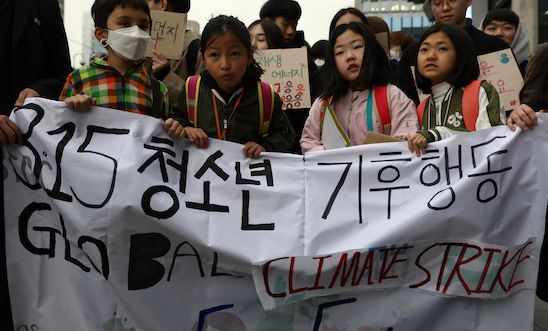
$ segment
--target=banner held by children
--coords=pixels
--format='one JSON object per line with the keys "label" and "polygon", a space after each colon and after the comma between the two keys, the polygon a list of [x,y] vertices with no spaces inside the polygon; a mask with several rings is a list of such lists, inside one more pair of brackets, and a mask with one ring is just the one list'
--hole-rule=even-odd
{"label": "banner held by children", "polygon": [[3,148],[3,159],[7,265],[15,329],[72,330],[319,330],[323,329],[396,330],[528,329],[532,323],[538,260],[547,202],[547,180],[541,167],[548,162],[548,117],[540,113],[538,129],[520,133],[500,127],[462,135],[432,144],[424,157],[416,158],[403,143],[376,144],[312,153],[304,157],[266,152],[260,159],[243,159],[241,145],[211,139],[208,149],[196,149],[186,140],[174,141],[167,137],[158,119],[97,107],[86,113],[72,112],[62,103],[32,98],[30,103],[10,116],[25,132],[25,145]]}
{"label": "banner held by children", "polygon": [[293,109],[310,108],[311,104],[310,88],[307,55],[307,51],[304,46],[303,48],[283,49],[272,49],[255,52],[255,58],[263,70],[265,71],[261,77],[261,80],[272,85],[283,101],[282,109]]}

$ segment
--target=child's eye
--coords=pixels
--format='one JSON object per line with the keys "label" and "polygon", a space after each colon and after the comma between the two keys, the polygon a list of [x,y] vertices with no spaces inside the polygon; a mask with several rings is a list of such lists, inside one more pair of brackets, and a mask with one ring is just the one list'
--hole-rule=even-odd
{"label": "child's eye", "polygon": [[209,53],[209,57],[213,58],[217,58],[218,57],[218,53],[214,52],[210,52],[212,53]]}
{"label": "child's eye", "polygon": [[429,50],[426,48],[420,48],[419,52],[421,53],[425,53]]}
{"label": "child's eye", "polygon": [[241,55],[241,52],[239,51],[235,51],[231,53],[231,56],[236,57]]}
{"label": "child's eye", "polygon": [[359,44],[357,45],[356,46],[355,44],[354,49],[360,49],[364,47],[363,45]]}
{"label": "child's eye", "polygon": [[445,51],[449,50],[445,47],[441,47],[437,50],[445,52]]}

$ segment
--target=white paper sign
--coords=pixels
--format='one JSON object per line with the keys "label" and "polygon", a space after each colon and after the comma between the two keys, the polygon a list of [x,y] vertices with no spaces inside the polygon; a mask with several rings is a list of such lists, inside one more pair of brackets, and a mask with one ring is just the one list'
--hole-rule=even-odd
{"label": "white paper sign", "polygon": [[511,132],[505,127],[468,133],[429,145],[428,154],[418,159],[401,143],[386,143],[309,153],[305,157],[267,152],[259,159],[244,159],[241,145],[210,139],[208,149],[195,149],[187,140],[173,141],[166,135],[159,119],[97,107],[86,113],[69,111],[62,103],[30,98],[30,104],[10,115],[25,134],[25,146],[3,148],[3,195],[8,277],[15,330],[214,330],[526,330],[532,326],[539,252],[544,230],[548,183],[542,168],[548,161],[548,117],[539,113],[539,128],[525,132]]}
{"label": "white paper sign", "polygon": [[271,84],[282,100],[283,104],[283,109],[292,109],[311,108],[311,103],[309,77],[307,54],[307,50],[305,46],[304,48],[262,50],[254,53],[256,60],[264,71],[261,80]]}
{"label": "white paper sign", "polygon": [[350,141],[345,132],[342,128],[330,104],[326,103],[325,113],[324,118],[322,122],[322,132],[321,136],[323,145],[324,145],[325,149],[331,149],[342,148],[346,147],[350,145]]}
{"label": "white paper sign", "polygon": [[493,85],[499,94],[500,98],[505,110],[511,110],[520,105],[519,97],[519,93],[523,85],[523,80],[518,66],[511,49],[504,50],[478,56],[478,61],[480,68],[480,79],[484,79]]}

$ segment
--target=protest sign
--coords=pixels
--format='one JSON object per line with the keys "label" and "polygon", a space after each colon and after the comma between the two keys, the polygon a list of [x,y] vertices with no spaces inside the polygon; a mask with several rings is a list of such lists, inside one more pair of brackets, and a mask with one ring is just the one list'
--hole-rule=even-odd
{"label": "protest sign", "polygon": [[264,71],[261,80],[271,84],[279,95],[283,102],[282,109],[291,109],[310,108],[311,104],[307,51],[305,47],[301,48],[263,50],[255,52],[255,59]]}
{"label": "protest sign", "polygon": [[519,97],[519,93],[523,85],[523,79],[512,51],[509,47],[508,49],[477,56],[480,69],[480,75],[479,79],[485,80],[495,87],[499,95],[505,110],[513,110],[520,104]]}
{"label": "protest sign", "polygon": [[153,57],[152,49],[159,51],[164,56],[169,59],[180,59],[183,53],[186,28],[187,16],[186,14],[163,11],[151,10],[152,24],[150,32],[152,39],[148,46],[146,54],[147,57]]}
{"label": "protest sign", "polygon": [[8,277],[15,329],[62,330],[368,330],[524,330],[532,326],[537,268],[547,202],[547,180],[541,167],[548,162],[548,116],[539,113],[539,129],[513,132],[504,127],[468,133],[430,144],[426,154],[418,159],[401,143],[376,144],[309,153],[304,157],[266,152],[260,159],[244,159],[241,145],[210,139],[208,149],[195,149],[187,140],[173,141],[165,134],[161,121],[146,116],[95,107],[89,112],[77,114],[59,102],[30,98],[30,103],[10,116],[24,131],[25,145],[3,148],[4,196]]}

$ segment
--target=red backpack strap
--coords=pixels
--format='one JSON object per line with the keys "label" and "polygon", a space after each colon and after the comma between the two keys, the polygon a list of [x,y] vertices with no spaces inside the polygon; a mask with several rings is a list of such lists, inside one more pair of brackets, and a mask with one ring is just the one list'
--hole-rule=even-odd
{"label": "red backpack strap", "polygon": [[189,121],[193,123],[196,128],[197,126],[197,110],[199,89],[201,80],[201,76],[195,75],[187,78],[185,86],[187,110]]}
{"label": "red backpack strap", "polygon": [[388,85],[382,85],[380,86],[375,86],[373,90],[376,103],[377,109],[383,128],[387,125],[391,125],[391,119],[389,107],[388,96]]}
{"label": "red backpack strap", "polygon": [[475,127],[479,112],[479,96],[482,80],[475,80],[464,88],[462,100],[462,109],[464,121],[466,128],[470,131],[475,131],[477,127]]}
{"label": "red backpack strap", "polygon": [[422,101],[419,105],[416,110],[419,124],[419,127],[422,127],[422,121],[425,108],[429,101],[430,97],[428,97]]}
{"label": "red backpack strap", "polygon": [[261,81],[257,83],[258,97],[259,107],[260,125],[260,129],[259,131],[261,136],[264,137],[268,135],[270,124],[270,122],[274,108],[274,102],[275,98],[274,91],[270,84]]}
{"label": "red backpack strap", "polygon": [[327,105],[327,103],[332,104],[333,98],[333,96],[330,97],[326,99],[323,99],[321,104],[320,111],[320,131],[323,125],[323,121],[325,116],[325,112]]}

